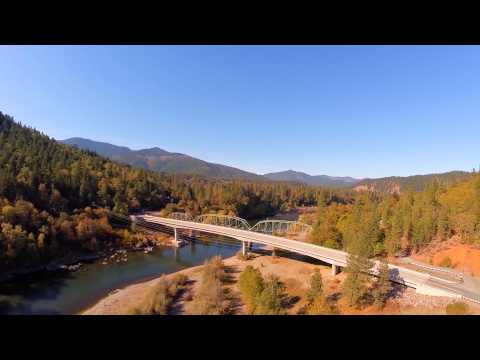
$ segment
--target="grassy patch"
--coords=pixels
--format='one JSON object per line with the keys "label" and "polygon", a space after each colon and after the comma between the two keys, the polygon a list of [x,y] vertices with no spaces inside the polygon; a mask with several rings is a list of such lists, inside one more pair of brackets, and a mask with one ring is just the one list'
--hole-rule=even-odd
{"label": "grassy patch", "polygon": [[181,288],[185,286],[188,280],[187,276],[183,274],[178,274],[173,277],[174,278],[168,279],[163,275],[148,293],[142,303],[138,306],[131,309],[126,313],[129,315],[166,315],[173,301]]}
{"label": "grassy patch", "polygon": [[461,302],[455,302],[448,305],[447,304],[446,310],[446,314],[449,315],[465,315],[469,313],[469,308],[468,304]]}

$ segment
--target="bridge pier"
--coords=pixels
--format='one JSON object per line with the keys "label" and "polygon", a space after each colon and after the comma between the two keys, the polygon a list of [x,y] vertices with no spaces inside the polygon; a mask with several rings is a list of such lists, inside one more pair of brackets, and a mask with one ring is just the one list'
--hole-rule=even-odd
{"label": "bridge pier", "polygon": [[247,245],[245,241],[242,241],[242,252],[243,256],[246,256],[247,254]]}
{"label": "bridge pier", "polygon": [[179,247],[181,246],[183,242],[179,237],[178,232],[176,226],[174,229],[174,239],[173,244],[175,247]]}
{"label": "bridge pier", "polygon": [[336,265],[332,264],[332,276],[336,276],[339,272],[339,267]]}

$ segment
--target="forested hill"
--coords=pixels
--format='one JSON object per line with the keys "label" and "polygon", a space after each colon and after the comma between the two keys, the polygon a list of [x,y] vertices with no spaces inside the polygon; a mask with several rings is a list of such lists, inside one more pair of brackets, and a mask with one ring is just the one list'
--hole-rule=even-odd
{"label": "forested hill", "polygon": [[168,152],[157,147],[148,149],[136,150],[132,150],[126,147],[114,145],[82,138],[71,138],[60,142],[67,144],[76,146],[81,149],[92,151],[116,161],[149,170],[179,174],[194,174],[214,178],[228,179],[265,180],[262,176],[232,167],[208,162],[184,154]]}
{"label": "forested hill", "polygon": [[314,226],[311,241],[320,245],[341,249],[365,251],[365,256],[404,255],[421,250],[434,242],[438,243],[456,237],[463,242],[480,246],[480,174],[472,174],[469,178],[449,186],[433,181],[422,191],[405,190],[400,194],[381,194],[366,192],[360,192],[354,195],[353,200],[347,203],[343,202],[319,200],[319,207],[315,218],[312,222]]}
{"label": "forested hill", "polygon": [[0,169],[0,194],[11,202],[20,199],[31,201],[38,209],[50,210],[55,213],[66,212],[94,204],[113,207],[120,212],[125,212],[129,207],[136,208],[147,206],[156,207],[165,205],[170,199],[163,183],[167,180],[161,175],[139,170],[113,162],[89,152],[80,150],[61,144],[35,130],[17,124],[9,117],[0,113]]}
{"label": "forested hill", "polygon": [[421,175],[417,175],[405,177],[389,177],[374,179],[364,179],[355,185],[354,189],[358,191],[363,190],[374,191],[382,193],[389,193],[400,192],[407,189],[411,189],[417,191],[422,191],[430,184],[435,181],[436,181],[445,185],[450,185],[469,178],[472,176],[472,173],[461,171],[452,171],[446,173]]}
{"label": "forested hill", "polygon": [[337,177],[325,175],[317,175],[313,176],[305,173],[291,170],[266,174],[263,176],[271,180],[279,181],[283,181],[303,183],[311,185],[321,186],[338,187],[350,187],[356,184],[361,181],[359,179],[355,179],[351,177]]}
{"label": "forested hill", "polygon": [[173,211],[186,211],[194,215],[213,212],[236,215],[247,218],[269,217],[282,208],[315,204],[320,189],[301,185],[244,181],[212,181],[198,176],[172,175],[145,170],[114,162],[93,153],[62,144],[35,130],[18,124],[10,117],[0,113],[0,270],[41,264],[75,250],[96,251],[113,242],[128,243],[136,239],[134,235],[113,229],[108,219],[110,209],[124,214],[141,209],[163,209],[164,216]]}

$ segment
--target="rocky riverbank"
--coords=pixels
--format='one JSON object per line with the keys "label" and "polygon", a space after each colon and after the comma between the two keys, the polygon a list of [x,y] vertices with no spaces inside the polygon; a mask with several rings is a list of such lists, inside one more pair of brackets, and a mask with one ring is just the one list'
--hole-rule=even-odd
{"label": "rocky riverbank", "polygon": [[145,233],[145,241],[129,246],[118,246],[110,245],[106,248],[95,253],[83,253],[73,252],[51,261],[45,264],[33,267],[26,267],[5,271],[0,274],[0,283],[14,280],[17,278],[44,272],[77,271],[86,263],[90,263],[94,261],[100,261],[104,266],[113,263],[128,262],[128,253],[140,251],[147,253],[152,252],[155,247],[162,246],[172,246],[172,237],[166,234],[150,233]]}

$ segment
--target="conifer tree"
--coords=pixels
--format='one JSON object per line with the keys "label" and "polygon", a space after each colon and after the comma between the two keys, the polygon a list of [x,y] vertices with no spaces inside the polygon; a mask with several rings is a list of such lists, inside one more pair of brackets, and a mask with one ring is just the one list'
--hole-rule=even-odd
{"label": "conifer tree", "polygon": [[283,285],[276,276],[272,276],[266,280],[264,288],[256,301],[256,305],[254,313],[257,315],[282,315],[287,314],[283,307],[283,299],[285,296],[285,289]]}
{"label": "conifer tree", "polygon": [[310,283],[310,287],[307,294],[307,300],[309,303],[313,303],[317,297],[318,298],[323,292],[323,288],[322,277],[320,272],[319,269],[315,269],[313,275],[311,276]]}
{"label": "conifer tree", "polygon": [[380,308],[384,307],[392,288],[390,280],[390,273],[388,263],[385,261],[381,261],[379,266],[377,279],[374,284],[374,287],[372,293],[374,300],[375,305]]}
{"label": "conifer tree", "polygon": [[264,280],[259,270],[249,265],[245,269],[239,277],[238,286],[242,295],[242,297],[247,308],[247,312],[251,314],[255,312],[255,309],[257,304],[257,300],[264,289],[265,285]]}
{"label": "conifer tree", "polygon": [[362,305],[367,294],[370,281],[370,277],[367,272],[371,269],[372,264],[367,258],[357,255],[349,254],[347,262],[347,266],[344,270],[347,275],[342,288],[343,296],[347,299],[349,306],[353,306],[358,307]]}

